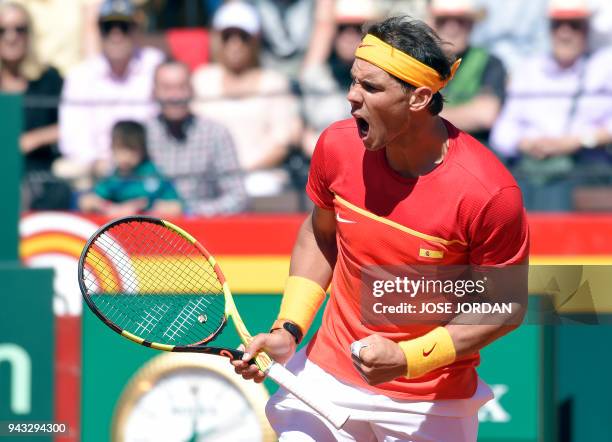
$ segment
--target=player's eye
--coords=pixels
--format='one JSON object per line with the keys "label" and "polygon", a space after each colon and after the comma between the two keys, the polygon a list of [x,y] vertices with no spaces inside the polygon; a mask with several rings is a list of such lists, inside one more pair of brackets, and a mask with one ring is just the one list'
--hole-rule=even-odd
{"label": "player's eye", "polygon": [[362,86],[365,91],[370,92],[377,92],[379,89],[375,86],[369,83],[365,82],[366,83],[361,83]]}

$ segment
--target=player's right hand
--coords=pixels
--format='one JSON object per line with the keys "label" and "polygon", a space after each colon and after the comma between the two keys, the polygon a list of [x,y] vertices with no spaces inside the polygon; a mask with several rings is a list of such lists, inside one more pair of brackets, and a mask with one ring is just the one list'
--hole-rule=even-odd
{"label": "player's right hand", "polygon": [[257,383],[262,383],[266,375],[254,364],[247,363],[261,351],[265,351],[273,360],[284,365],[294,354],[297,346],[294,337],[285,330],[279,329],[272,333],[265,333],[255,336],[246,348],[242,345],[238,349],[245,352],[242,360],[235,360],[231,361],[237,374],[241,374],[244,379],[249,380],[253,379]]}

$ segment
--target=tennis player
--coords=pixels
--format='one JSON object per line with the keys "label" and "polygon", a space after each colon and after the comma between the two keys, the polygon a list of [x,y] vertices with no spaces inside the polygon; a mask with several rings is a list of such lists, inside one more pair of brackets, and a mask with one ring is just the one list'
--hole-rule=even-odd
{"label": "tennis player", "polygon": [[[245,360],[263,349],[328,399],[359,414],[338,431],[300,401],[281,389],[269,400],[266,414],[281,441],[476,441],[478,427],[477,410],[493,396],[490,389],[476,374],[480,349],[514,329],[518,322],[484,325],[429,325],[373,327],[365,324],[360,312],[361,270],[375,264],[460,264],[501,266],[524,263],[528,256],[528,229],[520,191],[510,174],[488,149],[438,115],[444,106],[440,91],[452,77],[461,62],[448,60],[435,33],[426,24],[406,17],[396,17],[371,25],[357,51],[352,73],[354,80],[348,95],[354,118],[333,124],[320,136],[311,164],[307,192],[316,207],[301,227],[292,253],[290,271],[278,317],[270,332],[256,336],[246,350]],[[325,310],[321,327],[306,348],[294,355],[298,343],[307,332],[331,282],[331,296]],[[262,382],[264,374],[244,361],[234,361],[235,370],[245,378]]]}

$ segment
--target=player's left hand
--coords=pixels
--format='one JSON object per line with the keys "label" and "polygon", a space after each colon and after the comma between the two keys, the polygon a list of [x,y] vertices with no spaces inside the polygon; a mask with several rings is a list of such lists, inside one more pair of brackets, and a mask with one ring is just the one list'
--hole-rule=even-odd
{"label": "player's left hand", "polygon": [[359,352],[359,358],[351,353],[353,364],[362,378],[370,385],[378,385],[406,375],[407,371],[407,364],[405,355],[397,343],[377,335],[372,335],[360,340],[361,343],[365,345]]}

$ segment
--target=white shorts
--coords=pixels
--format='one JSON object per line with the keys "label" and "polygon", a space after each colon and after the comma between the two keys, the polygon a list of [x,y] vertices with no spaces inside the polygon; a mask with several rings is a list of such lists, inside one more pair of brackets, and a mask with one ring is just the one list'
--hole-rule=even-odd
{"label": "white shorts", "polygon": [[268,420],[282,442],[305,441],[325,442],[330,441],[349,441],[368,442],[372,441],[451,442],[473,442],[477,441],[478,425],[478,409],[493,397],[492,390],[479,378],[477,390],[473,397],[466,399],[442,400],[425,402],[395,400],[339,381],[315,364],[306,358],[305,350],[301,349],[286,366],[315,393],[330,400],[336,404],[350,409],[353,417],[347,422],[342,430],[337,430],[313,410],[282,388],[270,398],[266,408]]}

